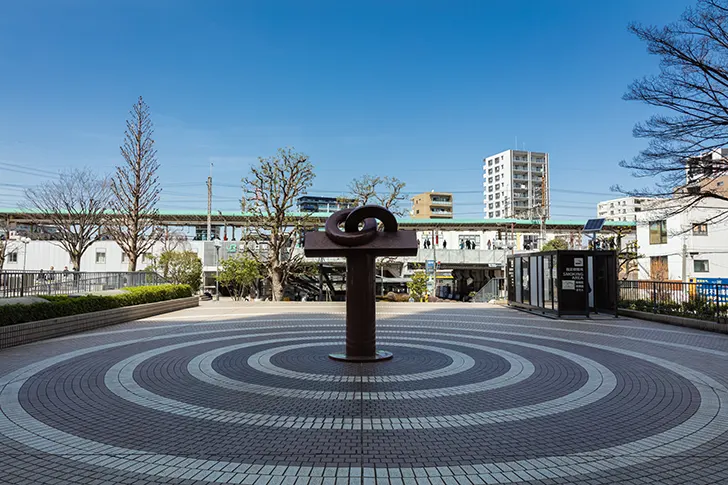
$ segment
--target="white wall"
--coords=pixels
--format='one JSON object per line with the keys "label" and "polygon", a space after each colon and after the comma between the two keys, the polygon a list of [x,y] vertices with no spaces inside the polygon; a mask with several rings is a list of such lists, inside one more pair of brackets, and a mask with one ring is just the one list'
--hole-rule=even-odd
{"label": "white wall", "polygon": [[[113,240],[96,242],[85,252],[82,258],[80,270],[88,272],[115,272],[128,270],[128,262],[122,262],[122,250]],[[49,241],[31,241],[27,246],[27,253],[26,270],[49,270],[52,265],[56,271],[62,271],[66,265],[71,270],[72,266],[67,253],[61,246]],[[10,271],[23,269],[24,249],[23,244],[16,242],[12,242],[13,250],[17,251],[17,263],[10,262],[7,256],[3,269]],[[198,252],[201,245],[199,241],[192,241],[186,244],[186,248]],[[96,263],[96,251],[105,251],[105,263]],[[141,257],[137,263],[137,270],[144,269],[150,262]],[[158,243],[152,251],[152,254],[157,255],[163,250],[162,244]]]}
{"label": "white wall", "polygon": [[[639,260],[640,268],[639,279],[650,279],[650,257],[668,256],[669,280],[682,280],[683,242],[686,247],[686,279],[695,278],[721,278],[728,277],[728,221],[722,214],[728,216],[728,202],[716,200],[703,200],[694,207],[678,214],[671,214],[675,210],[655,209],[638,213],[637,238],[640,254],[645,256]],[[664,219],[667,221],[667,244],[649,244],[649,221]],[[713,221],[707,223],[708,235],[695,235],[692,230],[693,224],[703,222],[711,218],[717,218]],[[694,272],[694,260],[709,260],[709,272]]]}

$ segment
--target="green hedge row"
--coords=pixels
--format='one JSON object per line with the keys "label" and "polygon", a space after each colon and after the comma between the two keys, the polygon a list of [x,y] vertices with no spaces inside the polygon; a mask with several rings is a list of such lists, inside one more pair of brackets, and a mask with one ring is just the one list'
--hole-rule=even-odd
{"label": "green hedge row", "polygon": [[50,303],[17,304],[0,306],[0,326],[16,324],[106,310],[142,304],[164,301],[192,296],[192,291],[189,285],[167,285],[133,287],[125,288],[123,294],[106,296],[90,295],[74,297],[70,296],[42,296]]}
{"label": "green hedge row", "polygon": [[642,299],[632,300],[619,300],[619,307],[627,309],[660,314],[679,316],[711,321],[723,321],[726,315],[726,306],[717,307],[713,302],[701,297],[696,297],[683,302],[661,301],[654,304],[651,301]]}

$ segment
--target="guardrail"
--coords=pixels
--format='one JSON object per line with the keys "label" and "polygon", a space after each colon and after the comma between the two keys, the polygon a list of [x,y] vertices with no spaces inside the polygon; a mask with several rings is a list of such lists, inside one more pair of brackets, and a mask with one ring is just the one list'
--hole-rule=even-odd
{"label": "guardrail", "polygon": [[26,271],[0,271],[0,298],[8,298],[39,295],[61,295],[120,289],[125,287],[142,286],[154,286],[167,283],[159,274],[152,272],[79,272],[67,271],[52,272]]}
{"label": "guardrail", "polygon": [[728,284],[723,284],[692,282],[678,282],[627,280],[621,280],[619,284],[619,306],[623,308],[653,313],[679,316],[725,323],[728,318]]}

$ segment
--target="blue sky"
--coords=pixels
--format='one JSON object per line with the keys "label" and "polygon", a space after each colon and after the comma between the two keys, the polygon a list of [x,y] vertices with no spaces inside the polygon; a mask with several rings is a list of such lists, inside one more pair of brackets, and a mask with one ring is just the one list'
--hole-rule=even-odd
{"label": "blue sky", "polygon": [[433,190],[454,192],[456,218],[482,218],[482,158],[515,147],[550,152],[553,219],[594,216],[597,201],[615,196],[608,189],[614,184],[644,186],[616,164],[635,155],[645,142],[631,137],[633,125],[651,114],[651,108],[620,99],[632,79],[658,71],[658,62],[626,28],[629,22],[663,24],[677,19],[690,2],[666,0],[587,2],[579,0],[529,1],[250,1],[31,0],[3,3],[0,25],[0,206],[15,206],[22,189],[68,166],[88,166],[107,173],[120,161],[119,150],[128,111],[138,95],[143,95],[152,110],[164,192],[161,209],[206,209],[205,177],[214,161],[215,209],[236,211],[239,181],[256,157],[273,154],[279,146],[292,146],[310,156],[318,174],[311,194],[332,195],[345,192],[349,180],[365,173],[396,176],[406,182],[409,193]]}

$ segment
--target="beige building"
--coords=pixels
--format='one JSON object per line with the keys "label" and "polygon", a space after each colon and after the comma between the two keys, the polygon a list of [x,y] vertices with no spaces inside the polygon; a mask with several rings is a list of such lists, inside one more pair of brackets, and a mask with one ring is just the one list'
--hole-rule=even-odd
{"label": "beige building", "polygon": [[412,204],[411,217],[417,219],[433,219],[437,218],[444,219],[452,219],[453,215],[452,206],[453,208],[453,199],[451,193],[436,192],[432,191],[416,195],[412,199]]}

